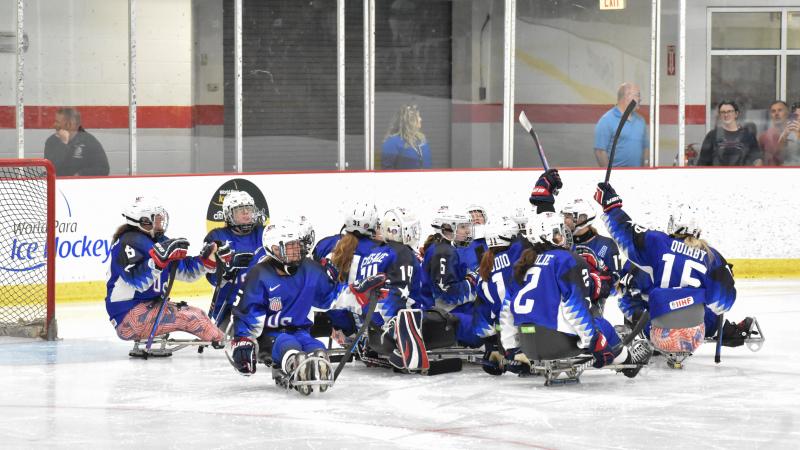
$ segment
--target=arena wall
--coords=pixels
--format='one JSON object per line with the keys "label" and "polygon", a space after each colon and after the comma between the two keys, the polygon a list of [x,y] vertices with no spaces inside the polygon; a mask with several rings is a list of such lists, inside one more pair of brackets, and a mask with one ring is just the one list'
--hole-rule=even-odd
{"label": "arena wall", "polygon": [[[111,235],[122,222],[121,210],[137,196],[159,196],[170,214],[168,237],[187,237],[192,244],[190,253],[198,253],[207,230],[206,215],[215,192],[223,183],[233,178],[243,178],[254,183],[265,195],[272,221],[306,216],[314,226],[318,239],[338,232],[346,209],[358,201],[372,201],[381,211],[393,206],[405,206],[416,212],[420,219],[423,238],[431,232],[429,225],[435,211],[443,204],[458,209],[477,203],[487,209],[490,219],[510,214],[517,208],[528,208],[528,197],[539,170],[467,170],[460,171],[247,174],[239,176],[223,175],[130,177],[59,179],[57,183],[58,254],[57,263],[57,300],[103,300]],[[800,168],[748,169],[615,169],[611,181],[624,201],[625,209],[638,224],[664,229],[671,210],[684,202],[697,208],[701,215],[704,237],[734,263],[737,277],[800,277],[800,242],[794,239],[796,213],[800,208]],[[591,198],[597,182],[603,178],[604,171],[596,169],[564,169],[561,174],[566,186],[558,197],[557,207],[574,198]],[[205,281],[188,285],[176,284],[176,295],[210,295],[211,289]],[[13,241],[0,243],[0,261],[11,257],[12,249],[25,244],[23,229]]]}

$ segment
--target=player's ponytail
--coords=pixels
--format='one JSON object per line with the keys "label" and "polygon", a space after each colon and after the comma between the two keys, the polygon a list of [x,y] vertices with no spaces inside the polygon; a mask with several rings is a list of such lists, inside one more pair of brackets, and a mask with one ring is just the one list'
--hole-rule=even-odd
{"label": "player's ponytail", "polygon": [[354,253],[359,243],[358,239],[353,233],[347,232],[339,241],[336,245],[333,251],[331,260],[334,265],[339,271],[338,282],[347,282],[350,268],[353,258]]}
{"label": "player's ponytail", "polygon": [[139,229],[131,225],[126,223],[118,227],[116,231],[114,233],[112,237],[111,243],[112,243],[116,242],[121,235],[129,231],[139,231]]}
{"label": "player's ponytail", "polygon": [[699,238],[690,235],[684,238],[684,242],[687,246],[705,251],[708,256],[707,264],[710,265],[714,262],[715,257],[714,253],[707,242],[703,239]]}
{"label": "player's ponytail", "polygon": [[435,233],[428,236],[422,247],[421,252],[423,258],[431,244],[442,242],[444,238],[438,233]]}
{"label": "player's ponytail", "polygon": [[524,250],[523,252],[513,267],[513,275],[514,279],[518,284],[523,285],[525,280],[525,275],[528,270],[529,269],[534,266],[537,256],[544,251],[557,248],[551,244],[539,242]]}
{"label": "player's ponytail", "polygon": [[483,280],[489,280],[491,276],[491,272],[493,268],[494,264],[494,256],[495,258],[494,248],[490,247],[489,249],[484,252],[480,262],[478,271],[480,276]]}

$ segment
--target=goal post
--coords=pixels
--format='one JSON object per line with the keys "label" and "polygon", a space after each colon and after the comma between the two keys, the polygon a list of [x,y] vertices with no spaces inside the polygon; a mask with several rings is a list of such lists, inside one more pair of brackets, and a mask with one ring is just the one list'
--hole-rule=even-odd
{"label": "goal post", "polygon": [[55,316],[55,256],[57,252],[55,246],[55,170],[51,162],[45,159],[0,159],[0,336],[39,337],[49,340],[57,339],[57,328]]}

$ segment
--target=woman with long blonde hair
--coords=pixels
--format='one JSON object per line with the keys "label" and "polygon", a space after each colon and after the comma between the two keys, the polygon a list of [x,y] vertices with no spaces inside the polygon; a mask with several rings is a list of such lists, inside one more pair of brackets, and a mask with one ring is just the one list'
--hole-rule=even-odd
{"label": "woman with long blonde hair", "polygon": [[432,167],[431,153],[425,136],[421,129],[422,121],[417,105],[407,105],[402,106],[395,115],[388,129],[382,146],[381,159],[381,168],[386,169],[426,169]]}

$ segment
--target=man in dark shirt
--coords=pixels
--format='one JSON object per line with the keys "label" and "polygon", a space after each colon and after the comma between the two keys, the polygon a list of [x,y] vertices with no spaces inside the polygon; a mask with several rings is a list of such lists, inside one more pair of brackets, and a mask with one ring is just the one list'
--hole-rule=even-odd
{"label": "man in dark shirt", "polygon": [[697,163],[698,166],[762,166],[762,154],[755,136],[745,127],[741,127],[738,123],[739,107],[734,101],[724,100],[718,106],[720,125],[711,130],[705,137]]}
{"label": "man in dark shirt", "polygon": [[56,170],[56,176],[105,176],[109,174],[109,163],[105,152],[99,141],[82,127],[80,113],[72,108],[62,108],[56,111],[54,125],[55,133],[48,138],[45,144],[44,157],[52,162]]}

